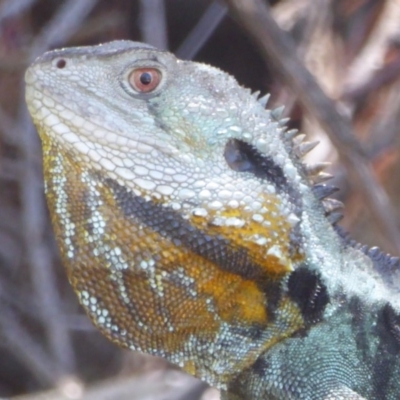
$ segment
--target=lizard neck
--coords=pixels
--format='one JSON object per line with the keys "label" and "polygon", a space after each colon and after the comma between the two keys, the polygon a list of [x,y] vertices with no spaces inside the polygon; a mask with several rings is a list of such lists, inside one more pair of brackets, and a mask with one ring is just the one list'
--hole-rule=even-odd
{"label": "lizard neck", "polygon": [[[327,299],[323,299],[306,322],[303,314],[305,309],[288,291],[288,278],[296,263],[304,262],[301,252],[294,251],[283,222],[273,218],[261,233],[252,225],[248,234],[263,236],[268,230],[282,232],[269,254],[263,247],[263,243],[247,242],[235,233],[234,227],[220,224],[206,224],[199,214],[190,219],[171,207],[165,206],[158,197],[144,196],[98,169],[88,169],[88,164],[60,147],[51,137],[42,132],[46,193],[56,235],[70,280],[82,304],[97,327],[114,342],[122,346],[163,357],[194,375],[217,387],[224,388],[234,375],[253,364],[262,353],[280,341],[291,336],[319,318]],[[218,215],[235,221],[245,216],[233,210],[228,215]],[[258,224],[258,217],[252,219],[249,212],[249,219]],[[302,274],[309,275],[304,268]]]}

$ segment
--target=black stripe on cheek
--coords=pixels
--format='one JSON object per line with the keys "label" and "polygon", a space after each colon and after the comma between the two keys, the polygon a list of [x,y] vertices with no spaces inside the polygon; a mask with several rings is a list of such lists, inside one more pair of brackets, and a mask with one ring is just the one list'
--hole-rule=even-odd
{"label": "black stripe on cheek", "polygon": [[281,167],[275,163],[273,159],[265,155],[260,154],[258,150],[249,143],[236,139],[230,139],[225,146],[224,156],[227,163],[230,168],[238,172],[249,172],[261,179],[265,179],[274,184],[277,189],[284,189],[288,187],[288,183]]}
{"label": "black stripe on cheek", "polygon": [[279,284],[270,280],[261,266],[252,261],[246,249],[240,248],[236,249],[232,248],[229,241],[221,236],[212,236],[191,225],[189,221],[185,220],[180,214],[175,211],[134,195],[131,191],[120,185],[115,181],[110,179],[106,179],[106,183],[112,190],[120,208],[127,217],[133,217],[162,236],[169,239],[177,246],[183,246],[192,252],[210,261],[219,267],[224,270],[238,275],[245,279],[255,281],[264,288]]}

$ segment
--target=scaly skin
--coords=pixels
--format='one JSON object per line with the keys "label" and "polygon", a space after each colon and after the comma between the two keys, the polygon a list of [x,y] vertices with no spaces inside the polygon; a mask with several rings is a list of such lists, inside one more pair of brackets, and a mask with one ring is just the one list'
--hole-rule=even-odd
{"label": "scaly skin", "polygon": [[26,72],[28,107],[42,139],[46,193],[55,233],[70,280],[82,304],[97,327],[116,344],[165,358],[221,390],[224,399],[332,399],[399,399],[400,301],[395,274],[388,277],[381,271],[395,266],[395,260],[372,251],[372,258],[345,242],[330,223],[334,216],[324,209],[320,200],[328,195],[331,188],[312,184],[297,154],[306,151],[307,145],[293,144],[276,112],[266,111],[263,103],[228,75],[211,66],[177,60],[173,55],[139,43],[119,41],[100,46],[65,49],[45,53]]}

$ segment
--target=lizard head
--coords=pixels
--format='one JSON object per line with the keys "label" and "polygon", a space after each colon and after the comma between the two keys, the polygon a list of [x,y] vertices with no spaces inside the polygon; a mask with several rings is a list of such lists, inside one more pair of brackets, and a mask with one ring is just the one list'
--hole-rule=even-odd
{"label": "lizard head", "polygon": [[[99,46],[56,50],[43,55],[26,72],[26,101],[43,143],[46,192],[55,231],[70,279],[82,303],[95,323],[106,335],[119,344],[166,358],[212,384],[222,387],[233,372],[247,367],[272,345],[319,320],[329,300],[327,291],[316,270],[317,266],[338,263],[320,242],[331,241],[331,247],[340,246],[307,179],[304,170],[276,113],[264,109],[264,104],[227,74],[213,67],[177,59],[171,54],[140,43],[119,41]],[[293,275],[306,284],[296,285]]]}
{"label": "lizard head", "polygon": [[[138,188],[168,196],[174,188],[161,190],[157,188],[157,183],[166,183],[187,169],[187,177],[176,178],[181,189],[199,168],[205,174],[220,175],[231,169],[233,178],[240,172],[258,176],[261,184],[270,185],[269,192],[283,186],[301,182],[302,178],[295,161],[291,161],[286,144],[280,134],[284,129],[280,124],[247,89],[241,87],[233,77],[213,67],[198,63],[178,60],[171,54],[140,43],[120,41],[98,46],[64,49],[45,53],[26,73],[28,104],[35,123],[43,128],[43,133],[69,150],[70,156],[77,160],[84,158],[90,163],[108,171],[114,176],[127,181],[129,177]],[[151,177],[140,171],[139,164],[145,164],[150,174],[152,166],[166,169],[167,164],[179,174],[163,172],[171,178]],[[146,178],[154,183],[145,182]]]}

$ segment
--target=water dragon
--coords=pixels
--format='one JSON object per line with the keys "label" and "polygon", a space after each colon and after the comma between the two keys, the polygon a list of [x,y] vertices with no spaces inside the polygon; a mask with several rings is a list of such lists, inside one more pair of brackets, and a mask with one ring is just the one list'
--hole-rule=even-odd
{"label": "water dragon", "polygon": [[374,248],[366,249],[345,237],[336,226],[338,203],[328,197],[333,192],[321,165],[305,166],[301,157],[313,147],[298,132],[287,129],[278,109],[266,110],[267,96],[261,97],[240,86],[233,77],[209,65],[176,59],[174,55],[141,43],[119,40],[104,45],[56,50],[44,54],[26,71],[26,100],[43,145],[45,189],[53,226],[70,281],[91,320],[110,340],[123,347],[160,356],[221,390],[222,399],[315,400],[363,399],[392,400],[400,398],[400,330],[399,261]]}

